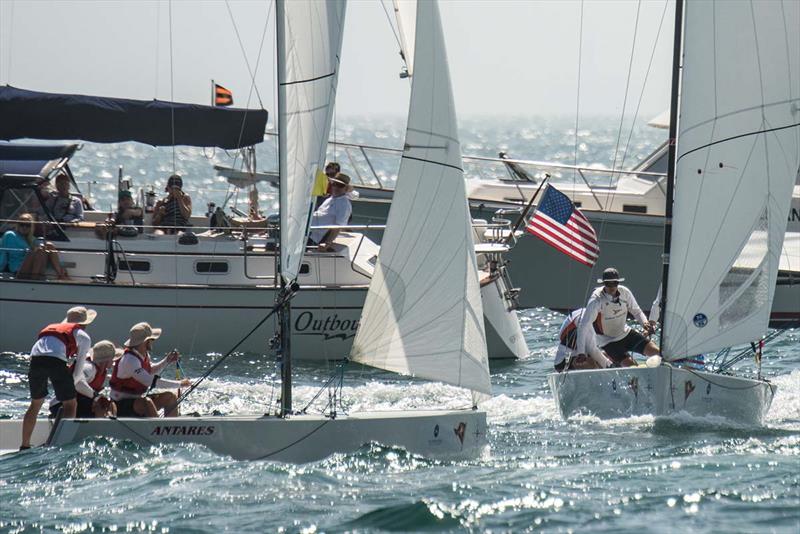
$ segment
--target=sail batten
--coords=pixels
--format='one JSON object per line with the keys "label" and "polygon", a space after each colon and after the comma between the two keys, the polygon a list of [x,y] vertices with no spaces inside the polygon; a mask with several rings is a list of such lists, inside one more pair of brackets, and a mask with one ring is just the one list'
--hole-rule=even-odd
{"label": "sail batten", "polygon": [[465,185],[461,168],[461,153],[450,79],[437,2],[416,3],[415,68],[404,150],[386,230],[351,354],[353,361],[416,377],[437,380],[484,393],[491,391],[478,273]]}
{"label": "sail batten", "polygon": [[345,16],[345,2],[333,0],[296,0],[282,3],[279,10],[279,73],[278,78],[281,225],[281,275],[287,283],[297,278],[305,247],[313,202],[312,191],[317,172],[324,167],[328,140],[334,109]]}
{"label": "sail batten", "polygon": [[683,52],[672,230],[663,351],[667,359],[705,353],[758,339],[767,328],[793,187],[800,174],[800,36],[787,30],[786,21],[800,20],[800,5],[795,2],[763,2],[755,3],[710,1],[685,3]]}

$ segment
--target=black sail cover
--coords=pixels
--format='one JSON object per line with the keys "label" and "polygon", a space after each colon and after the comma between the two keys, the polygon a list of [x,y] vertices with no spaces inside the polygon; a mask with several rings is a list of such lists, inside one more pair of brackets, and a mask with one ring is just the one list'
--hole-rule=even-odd
{"label": "black sail cover", "polygon": [[156,146],[170,146],[179,145],[233,149],[255,145],[263,140],[268,114],[266,110],[250,110],[196,105],[155,100],[149,101],[91,96],[38,92],[0,85],[0,139],[8,140],[19,139],[79,140],[101,143],[135,141]]}

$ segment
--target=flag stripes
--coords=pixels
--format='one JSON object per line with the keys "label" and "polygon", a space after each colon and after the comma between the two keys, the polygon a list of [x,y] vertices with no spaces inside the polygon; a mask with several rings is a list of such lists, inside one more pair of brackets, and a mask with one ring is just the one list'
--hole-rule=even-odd
{"label": "flag stripes", "polygon": [[551,246],[579,262],[591,267],[596,263],[599,255],[599,245],[596,233],[586,217],[577,209],[568,197],[553,187],[549,185],[536,211],[529,221],[526,227],[527,231],[543,240]]}

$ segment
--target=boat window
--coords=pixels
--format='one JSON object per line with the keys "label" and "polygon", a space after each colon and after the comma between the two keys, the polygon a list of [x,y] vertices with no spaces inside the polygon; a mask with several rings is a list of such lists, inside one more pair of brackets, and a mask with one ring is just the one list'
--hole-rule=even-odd
{"label": "boat window", "polygon": [[299,274],[304,274],[302,275],[309,274],[311,270],[310,265],[307,263],[303,263],[302,265],[301,263]]}
{"label": "boat window", "polygon": [[624,204],[623,207],[623,212],[634,213],[638,213],[647,214],[647,206],[636,205]]}
{"label": "boat window", "polygon": [[228,261],[197,261],[195,264],[195,272],[198,274],[223,274],[228,273],[229,270]]}
{"label": "boat window", "polygon": [[578,208],[582,207],[582,202],[580,201],[573,201],[573,204]]}
{"label": "boat window", "polygon": [[118,270],[122,271],[139,272],[151,272],[151,264],[149,261],[141,260],[129,260],[120,259],[118,262]]}

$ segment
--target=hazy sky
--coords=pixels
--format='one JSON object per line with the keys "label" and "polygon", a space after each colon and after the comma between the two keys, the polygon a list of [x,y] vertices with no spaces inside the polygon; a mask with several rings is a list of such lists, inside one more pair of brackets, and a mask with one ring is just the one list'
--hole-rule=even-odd
{"label": "hazy sky", "polygon": [[[257,68],[256,82],[265,108],[274,112],[274,2],[241,0],[172,1],[172,70],[170,66],[170,4],[167,0],[51,1],[0,0],[0,82],[30,89],[126,97],[170,99],[172,73],[174,99],[179,101],[209,103],[211,77],[234,91],[237,106],[246,104],[251,81],[236,35],[237,28],[252,69]],[[581,64],[580,115],[620,116],[633,48],[634,52],[627,108],[630,114],[643,94],[641,117],[648,119],[668,106],[674,0],[616,1],[597,0],[525,1],[441,0],[440,4],[458,112],[461,116],[496,115],[576,115],[580,11],[583,4],[583,56]],[[402,65],[396,41],[379,0],[351,0],[348,7],[337,108],[337,115],[406,114],[410,85],[397,77]],[[646,88],[642,85],[655,46],[655,53]],[[255,62],[264,36],[260,62]],[[385,7],[392,14],[390,0],[384,0]],[[663,19],[658,42],[655,36]],[[250,107],[259,106],[254,96]]]}

